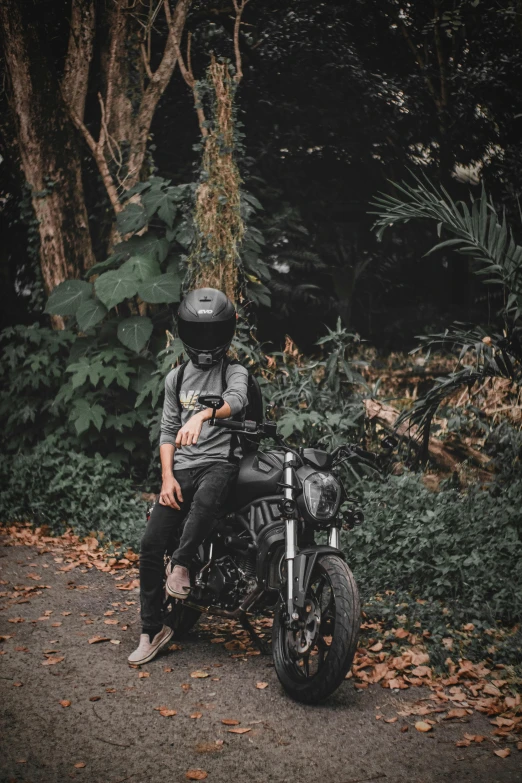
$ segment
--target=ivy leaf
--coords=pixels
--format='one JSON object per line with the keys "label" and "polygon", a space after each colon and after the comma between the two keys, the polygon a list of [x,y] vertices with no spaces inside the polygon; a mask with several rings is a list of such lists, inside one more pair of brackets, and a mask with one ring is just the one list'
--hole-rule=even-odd
{"label": "ivy leaf", "polygon": [[138,316],[132,316],[132,317],[122,320],[118,326],[117,335],[120,341],[127,347],[139,353],[145,345],[152,334],[153,326],[151,321],[148,317]]}
{"label": "ivy leaf", "polygon": [[81,304],[92,296],[92,285],[84,281],[73,279],[75,280],[67,280],[57,285],[53,290],[49,297],[44,311],[49,314],[62,316],[75,315]]}
{"label": "ivy leaf", "polygon": [[134,255],[123,264],[121,268],[123,270],[128,270],[141,281],[147,280],[160,275],[161,271],[158,261],[149,256],[143,255]]}
{"label": "ivy leaf", "polygon": [[98,300],[92,299],[88,299],[81,304],[76,314],[79,329],[84,332],[92,328],[104,318],[108,311],[104,305]]}
{"label": "ivy leaf", "polygon": [[180,290],[181,282],[179,277],[171,273],[166,273],[141,283],[138,288],[138,294],[146,303],[165,303],[178,302],[180,299]]}
{"label": "ivy leaf", "polygon": [[74,422],[75,429],[78,435],[87,430],[92,422],[100,432],[105,415],[104,409],[98,404],[91,404],[85,399],[75,400],[69,419]]}
{"label": "ivy leaf", "polygon": [[123,235],[136,232],[142,229],[147,223],[147,215],[142,205],[135,203],[129,203],[122,212],[118,213],[116,220],[116,226],[119,233]]}
{"label": "ivy leaf", "polygon": [[176,231],[175,235],[175,239],[186,249],[190,246],[194,238],[194,234],[192,229],[187,222],[183,222],[180,226]]}
{"label": "ivy leaf", "polygon": [[123,267],[117,270],[113,270],[100,275],[95,282],[95,290],[98,297],[108,309],[110,309],[124,300],[135,295],[138,287],[139,281],[132,271]]}

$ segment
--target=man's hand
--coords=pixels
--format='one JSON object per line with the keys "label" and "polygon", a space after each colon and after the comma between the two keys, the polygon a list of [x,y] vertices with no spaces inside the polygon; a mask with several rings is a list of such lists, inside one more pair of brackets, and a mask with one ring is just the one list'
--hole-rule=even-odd
{"label": "man's hand", "polygon": [[177,510],[181,510],[178,502],[183,502],[182,492],[178,482],[173,475],[163,478],[162,486],[159,498],[159,503],[163,505],[169,506]]}
{"label": "man's hand", "polygon": [[212,412],[211,409],[206,409],[191,416],[187,423],[181,427],[177,434],[175,445],[178,449],[182,446],[196,445],[201,431],[203,422],[209,419]]}

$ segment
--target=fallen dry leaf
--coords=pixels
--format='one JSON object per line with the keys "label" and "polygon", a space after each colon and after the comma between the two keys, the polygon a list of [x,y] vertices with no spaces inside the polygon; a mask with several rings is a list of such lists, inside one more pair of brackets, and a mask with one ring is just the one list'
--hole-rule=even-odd
{"label": "fallen dry leaf", "polygon": [[21,623],[25,622],[24,618],[20,617],[14,617],[16,618],[12,618],[8,619],[8,622],[13,623]]}
{"label": "fallen dry leaf", "polygon": [[76,768],[82,768],[86,767],[86,762],[81,761],[74,764],[75,769]]}
{"label": "fallen dry leaf", "polygon": [[199,712],[195,712],[190,715],[191,720],[192,719],[198,719],[202,717],[203,713]]}
{"label": "fallen dry leaf", "polygon": [[181,651],[182,649],[183,648],[179,645],[174,643],[168,647],[168,651]]}
{"label": "fallen dry leaf", "polygon": [[213,742],[200,742],[196,744],[195,748],[196,752],[203,753],[207,753],[218,752],[223,749],[223,740],[217,740]]}
{"label": "fallen dry leaf", "polygon": [[409,637],[409,632],[403,628],[398,628],[400,629],[396,629],[394,634],[396,638],[402,639],[407,637],[408,635]]}
{"label": "fallen dry leaf", "polygon": [[91,702],[95,702],[101,699],[101,697],[97,695],[89,697],[89,699]]}
{"label": "fallen dry leaf", "polygon": [[396,717],[392,717],[394,718],[385,718],[383,719],[385,723],[387,723],[391,724],[397,722],[398,718]]}
{"label": "fallen dry leaf", "polygon": [[164,717],[171,717],[177,715],[177,711],[172,709],[164,708],[159,710],[160,715]]}
{"label": "fallen dry leaf", "polygon": [[119,620],[115,619],[106,619],[105,621],[104,619],[104,624],[109,625],[115,625],[119,624]]}
{"label": "fallen dry leaf", "polygon": [[407,732],[409,728],[408,725],[405,725],[401,727],[401,732],[403,733]]}
{"label": "fallen dry leaf", "polygon": [[13,685],[15,687],[22,687],[23,685],[24,684],[20,681],[16,681],[18,682],[14,682]]}
{"label": "fallen dry leaf", "polygon": [[266,688],[268,687],[268,683],[266,682],[257,682],[256,684],[256,688],[261,690]]}
{"label": "fallen dry leaf", "polygon": [[444,719],[462,718],[463,717],[467,716],[468,713],[466,709],[462,708],[455,708],[450,710],[447,714]]}
{"label": "fallen dry leaf", "polygon": [[197,678],[195,679],[202,678],[206,678],[210,676],[208,672],[202,671],[195,671],[190,674],[191,679],[192,678]]}
{"label": "fallen dry leaf", "polygon": [[209,774],[205,771],[200,769],[191,769],[186,772],[185,777],[190,780],[203,780],[207,778]]}
{"label": "fallen dry leaf", "polygon": [[222,719],[222,724],[229,726],[235,726],[239,725],[240,721],[233,719]]}
{"label": "fallen dry leaf", "polygon": [[505,758],[509,756],[511,752],[509,748],[505,748],[503,749],[499,749],[494,751],[495,755],[501,758]]}
{"label": "fallen dry leaf", "polygon": [[378,652],[382,650],[383,649],[383,645],[380,641],[378,642],[369,648],[371,652]]}
{"label": "fallen dry leaf", "polygon": [[121,643],[120,640],[112,639],[110,641],[111,644],[118,645]]}
{"label": "fallen dry leaf", "polygon": [[46,660],[42,662],[42,665],[47,666],[58,664],[64,660],[65,656],[60,656],[54,657],[50,656]]}
{"label": "fallen dry leaf", "polygon": [[148,672],[141,671],[138,673],[138,677],[141,678],[148,678],[150,677],[150,673]]}
{"label": "fallen dry leaf", "polygon": [[415,723],[415,727],[418,731],[423,732],[428,732],[432,730],[432,726],[426,722],[423,721],[419,721]]}
{"label": "fallen dry leaf", "polygon": [[246,649],[246,645],[236,639],[225,643],[224,648],[230,651],[233,650],[242,650]]}
{"label": "fallen dry leaf", "polygon": [[13,638],[13,634],[9,634],[11,635],[1,635],[0,638],[0,642],[2,642],[8,640],[9,638]]}
{"label": "fallen dry leaf", "polygon": [[210,642],[214,644],[223,643],[226,641],[225,637],[215,637],[210,640]]}
{"label": "fallen dry leaf", "polygon": [[71,701],[69,700],[60,700],[60,702],[59,702],[63,708],[65,708],[71,706]]}
{"label": "fallen dry leaf", "polygon": [[93,644],[107,641],[111,641],[109,637],[97,636],[91,637],[88,641],[89,644]]}
{"label": "fallen dry leaf", "polygon": [[229,733],[242,734],[249,732],[253,729],[250,728],[232,728],[227,730]]}

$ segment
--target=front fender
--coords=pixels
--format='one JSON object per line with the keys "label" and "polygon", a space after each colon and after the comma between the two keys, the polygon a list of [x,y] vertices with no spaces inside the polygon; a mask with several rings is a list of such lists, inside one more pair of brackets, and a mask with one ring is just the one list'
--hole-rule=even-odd
{"label": "front fender", "polygon": [[294,592],[294,605],[299,608],[304,608],[305,599],[311,580],[313,570],[318,557],[323,554],[332,554],[344,560],[345,558],[344,553],[340,550],[327,545],[316,545],[299,550],[294,562],[294,577],[295,581]]}

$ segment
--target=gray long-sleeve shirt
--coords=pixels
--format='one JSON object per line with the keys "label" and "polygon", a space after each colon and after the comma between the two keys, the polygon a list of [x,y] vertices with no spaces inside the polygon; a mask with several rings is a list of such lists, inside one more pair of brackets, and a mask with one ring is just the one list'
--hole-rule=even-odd
{"label": "gray long-sleeve shirt", "polygon": [[[168,373],[165,382],[165,395],[160,434],[160,445],[167,443],[174,445],[178,431],[192,416],[203,408],[197,401],[200,394],[221,394],[225,402],[229,404],[232,416],[237,414],[247,405],[248,370],[240,365],[228,365],[226,372],[226,389],[222,389],[222,360],[215,366],[206,370],[197,368],[190,360],[185,368],[180,395],[181,409],[176,396],[176,386],[179,367]],[[230,431],[218,428],[210,427],[208,422],[204,422],[197,445],[176,447],[174,463],[175,470],[194,467],[210,462],[219,461],[227,461],[230,451],[231,435]],[[240,457],[240,451],[237,447],[233,454]]]}

